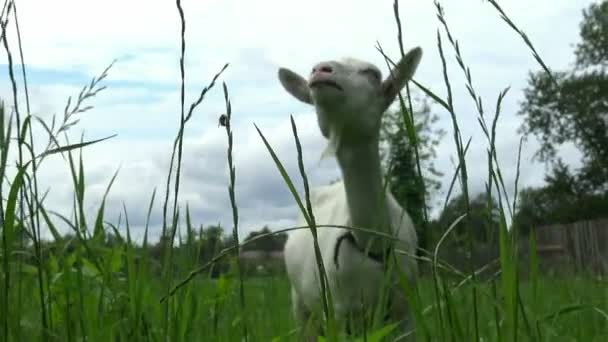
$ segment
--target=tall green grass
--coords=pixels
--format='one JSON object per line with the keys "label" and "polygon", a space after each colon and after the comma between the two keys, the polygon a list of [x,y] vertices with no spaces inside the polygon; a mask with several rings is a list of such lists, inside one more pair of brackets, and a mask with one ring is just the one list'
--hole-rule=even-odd
{"label": "tall green grass", "polygon": [[[154,265],[149,237],[149,221],[158,193],[152,188],[142,245],[137,245],[132,239],[128,213],[125,209],[118,222],[108,222],[105,216],[105,200],[119,171],[114,173],[91,222],[85,209],[86,167],[82,159],[88,145],[100,143],[112,137],[71,143],[66,132],[78,125],[78,116],[91,108],[91,100],[100,94],[112,64],[67,102],[62,116],[45,121],[30,112],[26,64],[21,45],[16,3],[6,0],[0,16],[2,45],[6,53],[12,94],[11,105],[0,104],[0,222],[2,238],[0,253],[0,341],[106,341],[110,340],[141,341],[298,341],[300,329],[292,319],[288,280],[284,277],[245,277],[239,256],[240,248],[254,241],[242,242],[238,230],[238,200],[235,195],[237,169],[233,164],[233,149],[232,112],[227,85],[223,87],[226,106],[227,161],[229,170],[228,193],[231,201],[233,246],[218,252],[211,262],[200,266],[196,260],[201,251],[200,230],[195,229],[187,207],[180,206],[179,196],[184,134],[196,109],[228,66],[224,66],[187,108],[185,94],[186,21],[180,0],[175,5],[181,22],[179,130],[174,140],[163,198],[163,214],[161,266]],[[608,338],[608,283],[589,276],[553,277],[542,274],[532,234],[530,260],[519,260],[516,229],[507,229],[507,220],[515,212],[517,198],[509,199],[501,169],[496,149],[497,124],[508,88],[498,94],[493,118],[489,118],[475,89],[471,69],[464,61],[458,41],[451,33],[445,12],[439,2],[435,1],[438,21],[437,46],[445,83],[445,98],[414,79],[413,84],[431,98],[451,116],[457,163],[445,204],[458,183],[468,202],[468,178],[466,156],[471,139],[462,136],[453,98],[444,43],[446,37],[464,77],[465,83],[478,114],[478,122],[487,140],[488,176],[486,183],[488,211],[492,210],[492,198],[497,199],[501,210],[499,222],[489,221],[499,236],[500,258],[493,264],[477,269],[458,270],[438,257],[444,241],[459,221],[467,223],[467,211],[448,228],[434,251],[421,251],[418,262],[431,264],[431,275],[421,278],[414,287],[401,276],[400,283],[409,301],[416,324],[412,331],[398,332],[393,325],[374,318],[357,341],[404,340],[408,335],[427,341],[514,341],[519,340],[552,341],[560,340],[603,341]],[[289,175],[260,128],[256,127],[261,139],[309,226],[282,229],[271,234],[298,229],[311,229],[321,280],[325,341],[356,340],[344,335],[337,325],[317,239],[316,231],[327,227],[316,222],[310,199],[309,186],[296,124],[292,117],[294,151],[304,188],[303,198],[296,189],[296,175]],[[70,172],[73,189],[73,210],[69,217],[52,211],[38,185],[38,178],[46,159],[54,155],[63,157]],[[418,175],[422,178],[409,84],[404,97],[398,97],[405,127],[416,154]],[[545,71],[549,70],[527,36],[494,0],[487,1],[524,42]],[[214,263],[226,258],[231,260],[231,270],[217,278],[210,277]],[[395,0],[393,7],[401,56],[404,44],[398,4]],[[44,145],[35,144],[32,125],[40,125],[49,138]],[[18,35],[18,46],[10,46],[5,34],[13,31]],[[12,51],[18,51],[22,87],[18,87],[18,74]],[[389,66],[394,63],[378,43],[377,47]],[[500,265],[492,276],[480,277],[495,264]],[[45,229],[54,237],[52,244],[42,239]],[[67,227],[73,235],[61,235],[61,227]],[[17,100],[19,95],[26,99],[24,109]],[[375,317],[382,317],[382,308],[377,308]],[[469,252],[475,248],[469,235]],[[380,238],[393,238],[379,233]]]}

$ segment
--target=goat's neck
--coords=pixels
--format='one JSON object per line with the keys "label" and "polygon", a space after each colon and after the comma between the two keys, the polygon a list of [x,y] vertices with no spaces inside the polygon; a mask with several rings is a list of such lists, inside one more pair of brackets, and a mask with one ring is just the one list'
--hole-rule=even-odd
{"label": "goat's neck", "polygon": [[[348,206],[351,220],[350,225],[357,228],[362,228],[389,233],[389,216],[387,207],[385,191],[383,186],[379,152],[379,143],[377,138],[362,142],[346,142],[340,146],[337,152],[337,159],[342,172]],[[359,244],[372,250],[378,250],[380,245],[372,242],[382,240],[376,235],[359,231],[352,231]]]}

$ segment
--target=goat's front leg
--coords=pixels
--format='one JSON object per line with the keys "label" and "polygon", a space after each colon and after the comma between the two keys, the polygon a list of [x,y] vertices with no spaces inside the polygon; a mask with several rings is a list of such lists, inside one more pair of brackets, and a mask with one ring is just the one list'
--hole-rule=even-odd
{"label": "goat's front leg", "polygon": [[293,287],[291,290],[292,306],[293,311],[296,322],[300,329],[300,336],[302,341],[309,342],[316,342],[320,332],[320,327],[318,323],[318,319],[312,315],[310,311],[304,304],[299,297],[299,296]]}
{"label": "goat's front leg", "polygon": [[[397,330],[400,336],[413,330],[415,326],[413,319],[404,290],[399,286],[394,286],[390,292],[390,304],[387,309],[388,318],[393,322],[399,322]],[[415,330],[407,338],[399,339],[399,341],[404,341],[411,342],[415,341]]]}

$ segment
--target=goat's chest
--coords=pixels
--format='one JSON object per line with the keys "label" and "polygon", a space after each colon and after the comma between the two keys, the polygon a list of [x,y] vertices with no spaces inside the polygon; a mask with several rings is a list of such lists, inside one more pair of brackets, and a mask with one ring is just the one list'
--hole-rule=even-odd
{"label": "goat's chest", "polygon": [[[368,257],[349,241],[340,240],[349,230],[341,228],[318,227],[318,241],[336,312],[340,316],[359,311],[363,308],[376,304],[386,284],[391,281],[387,278],[384,265]],[[285,257],[287,272],[293,287],[300,300],[309,309],[321,307],[321,298],[318,268],[313,246],[313,238],[310,230],[304,229],[291,232],[285,247]],[[318,190],[311,195],[317,225],[350,226],[351,220],[342,183],[338,183]],[[300,216],[299,225],[306,225],[305,220]]]}
{"label": "goat's chest", "polygon": [[369,258],[362,253],[348,242],[340,243],[339,250],[334,250],[334,255],[330,263],[325,262],[335,307],[337,314],[345,314],[360,311],[363,307],[372,306],[376,304],[383,284],[387,283],[386,274],[383,269],[383,265]]}
{"label": "goat's chest", "polygon": [[[339,316],[358,311],[364,307],[375,304],[379,295],[386,274],[383,269],[383,265],[367,257],[347,241],[338,244],[339,238],[349,231],[345,229],[327,228],[320,228],[318,232],[319,245],[332,296],[335,311]],[[299,231],[297,240],[301,245],[289,244],[289,239],[286,249],[287,270],[293,286],[300,295],[302,300],[308,308],[321,307],[321,294],[319,290],[319,275],[312,245],[312,234],[308,231]]]}

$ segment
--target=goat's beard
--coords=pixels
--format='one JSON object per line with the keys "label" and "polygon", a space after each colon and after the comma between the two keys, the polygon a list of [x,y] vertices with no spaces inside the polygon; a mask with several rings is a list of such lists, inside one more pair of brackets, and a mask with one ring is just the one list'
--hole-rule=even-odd
{"label": "goat's beard", "polygon": [[327,159],[325,158],[336,156],[338,149],[340,148],[340,144],[343,130],[343,126],[337,126],[331,125],[329,128],[328,144],[322,154],[320,160]]}
{"label": "goat's beard", "polygon": [[327,158],[335,156],[340,146],[343,131],[345,126],[344,121],[346,116],[339,111],[329,110],[326,108],[317,105],[316,111],[319,127],[324,137],[328,139],[328,143],[321,155],[319,162]]}

